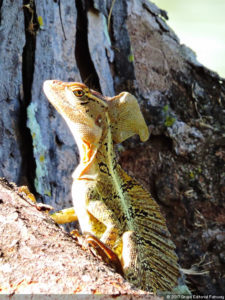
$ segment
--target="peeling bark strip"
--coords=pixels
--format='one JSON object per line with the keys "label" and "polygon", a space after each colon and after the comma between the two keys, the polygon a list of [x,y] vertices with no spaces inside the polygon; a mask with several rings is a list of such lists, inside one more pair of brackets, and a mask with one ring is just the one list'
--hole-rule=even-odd
{"label": "peeling bark strip", "polygon": [[99,13],[93,10],[88,10],[88,45],[90,53],[91,58],[94,64],[98,78],[99,79],[102,93],[109,96],[114,96],[115,94],[113,83],[113,80],[111,72],[109,63],[112,63],[114,58],[114,53],[111,48],[111,43],[109,35],[107,30],[107,20],[105,16],[101,13]]}
{"label": "peeling bark strip", "polygon": [[[66,81],[83,81],[88,80],[87,84],[108,95],[126,90],[136,94],[141,103],[144,114],[152,133],[149,143],[142,145],[135,139],[126,142],[120,150],[121,165],[150,190],[165,212],[168,226],[177,247],[181,265],[186,268],[198,265],[199,271],[209,271],[208,275],[197,277],[189,276],[188,280],[196,294],[223,294],[225,285],[223,276],[224,250],[224,236],[225,160],[224,138],[225,118],[225,81],[198,63],[191,49],[179,44],[179,40],[162,19],[167,15],[148,0],[106,1],[95,0],[91,1],[42,1],[21,0],[15,1],[5,0],[0,3],[0,175],[21,184],[28,183],[36,191],[38,198],[58,209],[70,206],[71,175],[78,161],[77,152],[72,136],[61,118],[49,104],[42,93],[42,84],[45,79],[60,79]],[[31,20],[32,14],[26,6],[33,3],[35,12],[32,24]],[[29,30],[34,23],[35,35],[31,36]],[[111,14],[109,31],[107,27],[110,10]]]}

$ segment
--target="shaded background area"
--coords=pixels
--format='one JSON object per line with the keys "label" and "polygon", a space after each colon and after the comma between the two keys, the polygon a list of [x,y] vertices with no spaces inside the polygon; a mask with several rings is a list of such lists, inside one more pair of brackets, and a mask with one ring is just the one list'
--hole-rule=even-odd
{"label": "shaded background area", "polygon": [[155,4],[162,9],[167,10],[169,19],[167,23],[168,23],[178,36],[181,42],[192,48],[196,53],[198,60],[207,67],[214,71],[218,72],[220,76],[225,77],[225,20],[224,16],[225,8],[225,0],[197,0],[199,1],[191,0],[187,1],[181,0],[154,0]]}

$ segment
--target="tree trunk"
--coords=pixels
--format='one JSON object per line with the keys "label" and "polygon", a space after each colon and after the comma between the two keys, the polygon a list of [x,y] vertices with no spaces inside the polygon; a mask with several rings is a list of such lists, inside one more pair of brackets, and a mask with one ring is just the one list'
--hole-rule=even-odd
{"label": "tree trunk", "polygon": [[138,98],[151,133],[149,141],[143,144],[135,136],[118,147],[121,165],[151,192],[165,213],[168,225],[175,243],[182,267],[204,273],[198,276],[191,275],[187,277],[191,288],[195,293],[210,294],[223,294],[225,285],[223,274],[225,259],[224,233],[225,163],[225,138],[224,134],[225,120],[225,81],[216,74],[208,70],[198,62],[192,50],[180,44],[178,38],[165,22],[166,13],[147,0],[105,1],[79,1],[69,0],[65,1],[3,0],[0,4],[0,99],[1,106],[0,141],[0,175],[19,184],[27,184],[37,197],[38,201],[42,201],[59,209],[71,206],[71,175],[78,162],[77,148],[70,132],[61,117],[47,101],[42,90],[43,81],[47,79],[58,79],[66,81],[82,81],[107,96],[112,96],[124,90],[131,92]]}

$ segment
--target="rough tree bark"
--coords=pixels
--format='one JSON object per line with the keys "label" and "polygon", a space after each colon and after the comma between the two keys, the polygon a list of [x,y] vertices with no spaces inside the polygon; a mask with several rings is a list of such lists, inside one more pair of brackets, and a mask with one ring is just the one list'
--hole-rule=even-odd
{"label": "rough tree bark", "polygon": [[225,262],[224,229],[225,163],[225,138],[224,134],[225,116],[225,81],[216,74],[207,69],[198,62],[192,50],[180,44],[178,38],[165,22],[166,13],[147,0],[107,1],[79,1],[69,0],[65,1],[3,0],[0,4],[0,99],[1,108],[0,129],[0,175],[19,184],[27,184],[36,195],[37,199],[60,209],[71,205],[70,187],[71,183],[71,175],[78,162],[77,147],[64,121],[48,103],[42,92],[42,84],[45,79],[60,79],[66,81],[82,81],[106,95],[111,96],[125,90],[134,93],[138,98],[151,133],[151,139],[144,145],[135,137],[118,147],[120,162],[127,171],[136,178],[150,191],[161,206],[166,216],[168,225],[175,243],[182,267],[200,272],[207,270],[208,274],[187,276],[190,286],[195,293],[210,294],[223,294],[225,285],[223,274],[223,267]]}

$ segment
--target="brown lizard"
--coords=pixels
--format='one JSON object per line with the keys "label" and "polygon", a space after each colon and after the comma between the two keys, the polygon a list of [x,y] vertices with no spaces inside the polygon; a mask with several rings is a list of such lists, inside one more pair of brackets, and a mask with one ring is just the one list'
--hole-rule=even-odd
{"label": "brown lizard", "polygon": [[74,82],[63,82],[56,80],[49,80],[44,82],[44,92],[51,103],[62,116],[70,128],[78,146],[80,154],[80,163],[73,174],[72,196],[74,207],[54,215],[57,222],[62,223],[78,219],[82,232],[96,236],[99,240],[116,253],[121,262],[125,278],[138,287],[150,291],[170,291],[177,286],[180,275],[177,257],[174,251],[175,246],[170,239],[170,234],[158,205],[147,191],[136,181],[126,174],[117,162],[113,147],[113,143],[120,143],[137,133],[142,141],[146,141],[149,137],[149,132],[136,98],[129,93],[123,92],[113,98],[105,97],[95,91],[89,89],[85,84]]}

